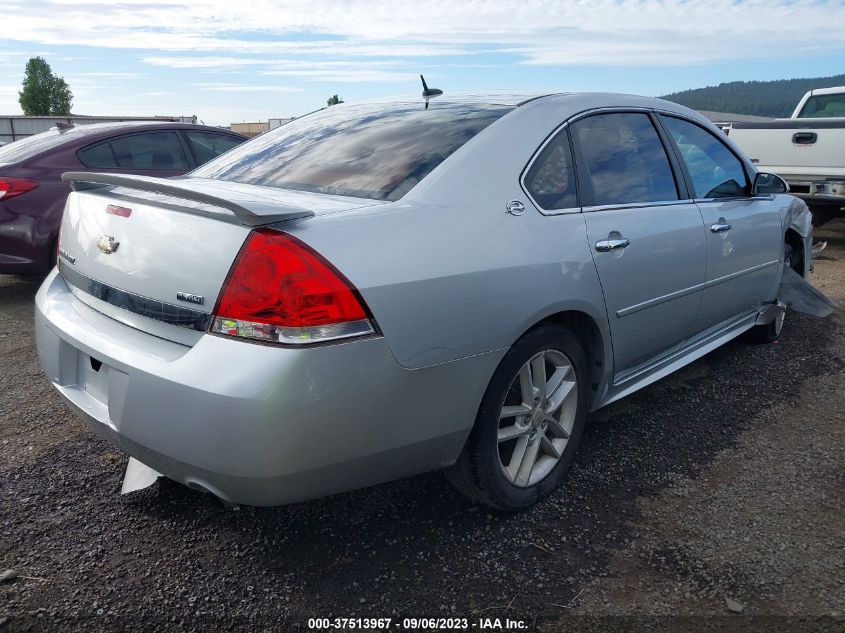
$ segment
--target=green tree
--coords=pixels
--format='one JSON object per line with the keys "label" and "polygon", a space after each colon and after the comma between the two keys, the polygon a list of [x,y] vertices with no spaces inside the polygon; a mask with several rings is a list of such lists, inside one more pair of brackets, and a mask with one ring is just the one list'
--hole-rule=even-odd
{"label": "green tree", "polygon": [[811,78],[798,78],[770,81],[738,81],[723,83],[718,85],[672,93],[661,98],[700,110],[756,115],[767,117],[788,117],[804,94],[809,90],[841,85],[845,84],[845,75],[841,74],[835,76]]}
{"label": "green tree", "polygon": [[71,114],[71,110],[73,95],[64,79],[55,75],[44,58],[40,57],[33,57],[27,62],[24,79],[22,83],[22,89],[19,93],[19,102],[25,115],[35,116],[56,115],[66,116]]}
{"label": "green tree", "polygon": [[341,98],[336,94],[335,94],[327,100],[327,106],[331,106],[336,105],[344,102],[345,101]]}

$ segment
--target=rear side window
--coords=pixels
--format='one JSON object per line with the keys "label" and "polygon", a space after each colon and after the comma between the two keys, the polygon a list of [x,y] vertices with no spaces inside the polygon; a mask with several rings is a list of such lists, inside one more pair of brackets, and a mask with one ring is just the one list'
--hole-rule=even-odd
{"label": "rear side window", "polygon": [[118,167],[134,170],[188,170],[190,166],[176,132],[162,131],[152,132],[121,137],[111,140],[110,144]]}
{"label": "rear side window", "polygon": [[575,173],[567,131],[563,130],[550,142],[545,146],[529,169],[525,177],[524,184],[529,193],[538,205],[546,211],[577,207],[576,182]]}
{"label": "rear side window", "polygon": [[693,123],[673,117],[661,115],[661,120],[679,149],[693,185],[696,198],[712,198],[739,197],[748,195],[749,189],[745,171],[740,161],[721,140],[714,135]]}
{"label": "rear side window", "polygon": [[245,143],[194,171],[196,176],[297,190],[384,200],[398,200],[449,156],[482,130],[513,108],[501,105],[437,103],[433,101],[427,110],[420,103],[334,106],[296,120]]}
{"label": "rear side window", "polygon": [[197,163],[197,165],[201,165],[226,152],[241,143],[241,139],[221,134],[217,134],[208,132],[188,131],[186,135]]}
{"label": "rear side window", "polygon": [[577,121],[571,126],[573,138],[577,144],[583,157],[584,169],[591,200],[587,204],[606,205],[677,200],[679,196],[669,161],[662,143],[648,115],[636,113],[610,113],[591,116]]}
{"label": "rear side window", "polygon": [[109,142],[103,142],[81,150],[76,154],[79,159],[85,166],[95,168],[117,168],[118,165],[113,151]]}

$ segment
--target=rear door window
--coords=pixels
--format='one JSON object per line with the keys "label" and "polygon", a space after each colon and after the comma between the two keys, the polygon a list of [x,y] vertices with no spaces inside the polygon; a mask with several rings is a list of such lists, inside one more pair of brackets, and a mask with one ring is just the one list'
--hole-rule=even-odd
{"label": "rear door window", "polygon": [[582,191],[582,204],[603,205],[618,205],[634,203],[660,202],[678,200],[679,196],[671,166],[663,144],[649,117],[641,113],[610,113],[590,116],[577,121],[571,126],[573,139],[582,155],[586,189]]}
{"label": "rear door window", "polygon": [[493,122],[512,110],[512,106],[475,103],[470,104],[440,103],[432,101],[427,109],[421,103],[338,105],[295,120],[241,145],[194,171],[195,176],[297,190],[384,200],[398,200],[454,152]]}
{"label": "rear door window", "polygon": [[576,179],[567,130],[563,130],[545,146],[529,168],[524,180],[524,184],[528,192],[537,204],[544,210],[557,210],[578,207],[578,201],[576,191]]}
{"label": "rear door window", "polygon": [[208,132],[188,131],[185,133],[197,164],[201,165],[228,151],[242,142],[242,140],[235,137]]}
{"label": "rear door window", "polygon": [[133,170],[188,170],[191,166],[185,154],[177,133],[170,131],[156,131],[120,137],[110,141],[118,167]]}
{"label": "rear door window", "polygon": [[691,180],[695,193],[695,197],[700,199],[740,197],[748,195],[750,190],[745,170],[741,162],[719,138],[695,124],[675,117],[661,115],[661,121],[676,144]]}

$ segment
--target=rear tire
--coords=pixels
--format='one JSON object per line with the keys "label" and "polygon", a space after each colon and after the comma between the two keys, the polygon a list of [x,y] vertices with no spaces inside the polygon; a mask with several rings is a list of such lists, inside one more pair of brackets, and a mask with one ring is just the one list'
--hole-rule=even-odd
{"label": "rear tire", "polygon": [[512,346],[493,375],[481,403],[473,430],[457,463],[445,473],[456,488],[473,500],[502,511],[513,512],[528,508],[549,495],[559,483],[570,466],[582,437],[587,414],[590,381],[587,360],[581,345],[569,331],[559,325],[544,325],[530,331]]}

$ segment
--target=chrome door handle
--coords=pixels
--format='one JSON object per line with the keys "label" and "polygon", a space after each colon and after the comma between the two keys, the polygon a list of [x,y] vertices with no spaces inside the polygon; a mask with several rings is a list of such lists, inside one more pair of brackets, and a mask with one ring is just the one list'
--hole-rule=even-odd
{"label": "chrome door handle", "polygon": [[596,251],[601,252],[608,252],[614,250],[627,248],[630,244],[630,240],[624,238],[619,239],[609,239],[596,242],[595,247]]}
{"label": "chrome door handle", "polygon": [[710,230],[714,233],[718,233],[725,232],[731,230],[732,225],[727,223],[718,223],[711,225]]}

